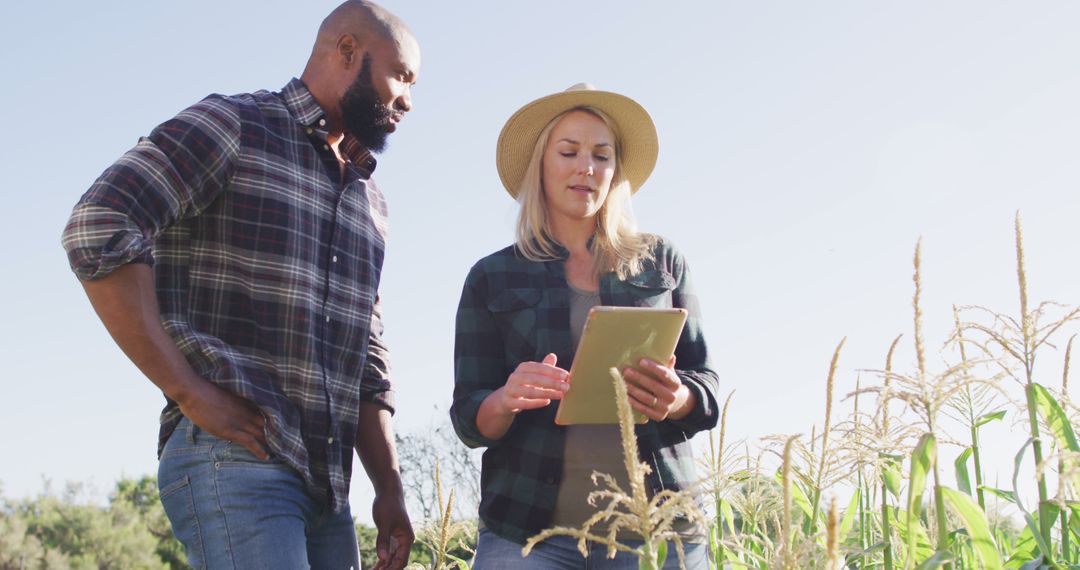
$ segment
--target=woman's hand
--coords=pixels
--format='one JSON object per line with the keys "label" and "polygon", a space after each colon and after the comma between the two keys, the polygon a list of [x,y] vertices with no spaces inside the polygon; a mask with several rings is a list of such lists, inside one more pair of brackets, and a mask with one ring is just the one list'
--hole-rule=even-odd
{"label": "woman's hand", "polygon": [[540,362],[521,362],[508,378],[505,384],[488,395],[478,409],[476,420],[477,428],[484,437],[491,439],[499,439],[507,433],[517,413],[524,410],[543,408],[555,400],[560,400],[569,388],[567,371],[556,366],[557,358],[555,354],[549,354]]}
{"label": "woman's hand", "polygon": [[666,419],[681,419],[690,413],[696,404],[695,396],[680,380],[674,369],[676,359],[673,355],[666,365],[643,357],[638,366],[627,368],[623,373],[632,408],[654,421],[662,421]]}
{"label": "woman's hand", "polygon": [[506,384],[493,393],[497,396],[496,409],[503,414],[513,415],[523,410],[542,408],[550,404],[552,400],[560,400],[569,388],[567,371],[557,367],[557,357],[554,353],[546,355],[542,362],[522,362],[508,378]]}

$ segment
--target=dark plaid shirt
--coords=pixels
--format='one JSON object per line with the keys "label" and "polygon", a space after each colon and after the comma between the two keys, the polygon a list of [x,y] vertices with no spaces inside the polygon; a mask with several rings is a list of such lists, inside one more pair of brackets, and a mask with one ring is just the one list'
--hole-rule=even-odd
{"label": "dark plaid shirt", "polygon": [[[339,511],[346,506],[360,401],[374,401],[392,409],[387,352],[382,342],[377,296],[386,239],[386,209],[383,197],[370,178],[376,160],[348,134],[338,148],[348,161],[344,179],[332,149],[327,145],[324,113],[301,80],[294,79],[280,91],[227,96],[211,95],[156,128],[103,173],[77,204],[62,237],[72,269],[82,280],[103,277],[128,262],[151,263],[164,326],[199,375],[257,404],[267,419],[266,435],[272,452],[301,473],[311,493]],[[160,446],[169,437],[182,415],[174,402],[168,400],[161,417]]]}
{"label": "dark plaid shirt", "polygon": [[[482,459],[480,516],[485,526],[499,535],[520,543],[550,525],[563,467],[565,428],[554,423],[556,405],[519,413],[507,433],[499,440],[486,439],[476,428],[476,416],[482,400],[504,384],[513,370],[523,361],[540,361],[547,353],[555,353],[560,363],[572,363],[575,349],[570,336],[570,291],[565,279],[564,259],[536,263],[523,259],[512,246],[481,259],[468,273],[458,309],[456,323],[454,399],[449,416],[461,440],[470,447],[487,446]],[[717,375],[711,368],[702,331],[700,309],[692,291],[687,264],[670,243],[658,238],[654,261],[647,262],[643,271],[623,281],[608,273],[600,279],[601,305],[618,306],[679,307],[688,309],[689,316],[675,351],[679,378],[696,396],[697,405],[687,417],[677,421],[650,422],[636,426],[641,458],[654,469],[648,481],[654,493],[664,489],[687,490],[697,482],[689,437],[699,431],[710,429],[717,423]]]}

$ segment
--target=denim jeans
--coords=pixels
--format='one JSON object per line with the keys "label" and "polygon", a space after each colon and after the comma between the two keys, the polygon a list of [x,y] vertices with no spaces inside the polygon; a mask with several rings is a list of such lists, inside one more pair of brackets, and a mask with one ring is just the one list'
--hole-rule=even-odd
{"label": "denim jeans", "polygon": [[158,480],[161,500],[176,537],[182,542],[190,565],[198,569],[360,569],[359,552],[350,509],[335,514],[321,501],[315,500],[307,493],[303,479],[295,470],[274,458],[264,461],[255,457],[243,446],[222,440],[196,427],[185,417],[167,442],[159,463]]}
{"label": "denim jeans", "polygon": [[[552,537],[536,545],[527,557],[521,557],[522,545],[499,536],[484,527],[479,533],[477,548],[472,570],[637,570],[640,562],[635,555],[618,551],[614,559],[607,559],[607,546],[588,542],[589,557],[583,557],[577,549],[577,539],[564,536]],[[684,543],[686,570],[704,570],[708,568],[707,549],[704,544]],[[679,568],[678,557],[673,544],[669,544],[669,551],[663,570],[675,570]],[[623,541],[627,546],[636,547],[641,545],[642,541]]]}

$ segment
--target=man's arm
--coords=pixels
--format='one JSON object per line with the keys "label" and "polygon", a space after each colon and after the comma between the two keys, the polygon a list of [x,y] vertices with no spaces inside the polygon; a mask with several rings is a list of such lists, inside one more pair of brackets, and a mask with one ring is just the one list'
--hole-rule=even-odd
{"label": "man's arm", "polygon": [[375,491],[372,514],[378,533],[376,542],[378,561],[374,569],[402,569],[408,561],[410,549],[414,540],[414,535],[405,505],[404,494],[390,420],[391,414],[389,410],[378,403],[362,401],[360,405],[355,448]]}
{"label": "man's arm", "polygon": [[162,325],[160,311],[157,303],[152,270],[147,264],[132,263],[123,266],[101,278],[93,280],[80,280],[95,310],[110,334],[126,355],[169,398],[178,404],[182,413],[200,428],[220,438],[240,443],[258,457],[267,458],[263,416],[253,404],[215,385],[197,375]]}

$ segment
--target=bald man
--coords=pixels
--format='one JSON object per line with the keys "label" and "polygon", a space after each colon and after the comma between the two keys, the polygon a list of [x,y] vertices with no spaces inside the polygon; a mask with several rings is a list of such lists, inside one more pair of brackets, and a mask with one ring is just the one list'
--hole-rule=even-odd
{"label": "bald man", "polygon": [[376,491],[372,514],[378,533],[378,568],[402,568],[414,538],[405,507],[389,418],[393,408],[387,351],[383,342],[378,293],[387,228],[385,200],[371,178],[378,154],[412,105],[410,90],[419,73],[420,55],[416,40],[400,19],[371,2],[346,1],[322,22],[306,70],[277,92],[209,96],[157,127],[104,172],[77,203],[62,236],[69,261],[103,323],[123,351],[166,396],[159,437],[159,483],[162,503],[192,567],[206,568],[360,568],[348,497],[354,447]]}

